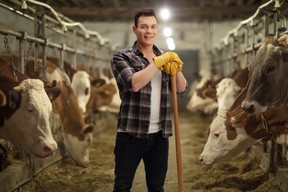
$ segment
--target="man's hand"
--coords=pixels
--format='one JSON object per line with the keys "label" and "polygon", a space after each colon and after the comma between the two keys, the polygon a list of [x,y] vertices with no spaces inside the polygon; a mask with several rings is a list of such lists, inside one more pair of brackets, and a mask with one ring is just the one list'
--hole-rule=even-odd
{"label": "man's hand", "polygon": [[168,74],[174,75],[178,74],[176,73],[182,71],[182,69],[183,63],[180,64],[176,62],[172,61],[172,62],[165,63],[167,64],[163,66],[164,71]]}
{"label": "man's hand", "polygon": [[175,62],[179,64],[183,64],[183,63],[179,57],[175,52],[167,52],[163,54],[154,58],[155,65],[156,65],[159,70],[163,70],[164,65],[168,63],[169,62]]}

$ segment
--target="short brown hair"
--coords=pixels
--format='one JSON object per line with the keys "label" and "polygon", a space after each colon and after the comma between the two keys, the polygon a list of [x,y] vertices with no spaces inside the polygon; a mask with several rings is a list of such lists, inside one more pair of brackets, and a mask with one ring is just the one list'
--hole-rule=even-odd
{"label": "short brown hair", "polygon": [[135,14],[134,19],[134,24],[137,28],[138,26],[138,21],[140,16],[154,16],[156,19],[157,22],[157,18],[155,13],[153,9],[144,9],[139,11],[138,10]]}

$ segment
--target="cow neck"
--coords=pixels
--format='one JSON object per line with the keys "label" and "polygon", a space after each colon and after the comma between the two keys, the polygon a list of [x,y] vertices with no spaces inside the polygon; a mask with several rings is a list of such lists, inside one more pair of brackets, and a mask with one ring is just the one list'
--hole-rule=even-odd
{"label": "cow neck", "polygon": [[221,117],[226,119],[227,117],[227,110],[223,108],[219,108],[217,112],[217,116]]}
{"label": "cow neck", "polygon": [[[60,125],[60,129],[62,127],[64,123],[67,116],[70,105],[70,100],[72,92],[72,88],[71,90],[70,86],[66,85],[66,84],[63,80],[62,85],[62,90],[61,90],[62,92],[64,87],[64,89],[68,89],[68,95],[66,101],[64,105],[65,106],[63,118],[61,118],[62,120]],[[52,102],[52,105],[54,105],[54,102]],[[54,113],[55,112],[54,110],[54,106],[53,109]]]}

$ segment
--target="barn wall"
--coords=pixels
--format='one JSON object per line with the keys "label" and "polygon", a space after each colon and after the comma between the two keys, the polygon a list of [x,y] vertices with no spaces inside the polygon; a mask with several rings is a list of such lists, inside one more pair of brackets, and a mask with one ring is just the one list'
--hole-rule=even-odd
{"label": "barn wall", "polygon": [[[156,44],[161,50],[167,50],[166,38],[162,32],[164,27],[168,26],[172,28],[173,32],[172,33],[176,47],[176,51],[180,56],[184,62],[184,68],[183,72],[187,79],[189,84],[190,85],[194,79],[194,75],[199,72],[203,75],[210,75],[210,57],[208,53],[219,41],[219,39],[226,35],[227,31],[236,26],[240,21],[206,22],[194,22],[170,23],[164,23],[159,20],[159,32]],[[110,59],[113,52],[125,47],[132,45],[135,40],[135,36],[132,30],[133,23],[131,22],[114,23],[104,22],[90,23],[92,22],[83,23],[88,29],[98,31],[105,38],[109,39],[111,42],[109,46],[114,49],[107,58]],[[26,31],[28,35],[34,35],[34,23],[28,19],[11,14],[7,9],[0,8],[0,26],[15,31]],[[75,40],[72,33],[61,34],[57,34],[50,29],[47,29],[46,34],[49,40],[49,41],[70,46],[77,45],[78,48],[85,50],[86,44],[80,43],[77,41],[86,41],[81,39]],[[9,36],[9,45],[13,53],[18,51],[18,42],[16,38]],[[179,109],[184,110],[189,99],[189,95],[187,95],[179,101]],[[48,55],[50,56],[59,58],[60,54],[59,50],[52,49],[48,49]],[[7,51],[3,44],[4,40],[3,36],[0,36],[0,51],[5,53]],[[111,67],[109,61],[97,66]],[[69,62],[69,55],[66,55],[65,60]],[[100,61],[96,63],[91,65],[99,64]],[[101,50],[97,48],[97,53]],[[28,54],[26,50],[24,54]]]}
{"label": "barn wall", "polygon": [[[176,45],[176,51],[184,63],[183,72],[187,80],[189,85],[193,82],[195,73],[199,72],[203,75],[210,75],[210,59],[208,52],[211,48],[219,42],[219,39],[226,35],[226,33],[237,25],[240,21],[226,21],[224,22],[215,22],[209,24],[210,28],[210,38],[211,42],[207,42],[207,39],[205,29],[205,23],[199,23],[195,22],[187,23],[173,23],[169,26],[173,29],[172,36]],[[131,46],[135,40],[135,36],[132,30],[133,23],[109,23],[103,22],[101,23],[83,23],[90,29],[95,30],[100,32],[105,37],[112,40],[111,41],[119,46],[116,50],[126,47]],[[167,50],[166,39],[162,32],[164,27],[169,25],[160,23],[158,36],[156,44],[159,48],[163,50]],[[178,100],[178,104],[179,110],[186,110],[186,106],[190,96],[187,94],[182,98]]]}
{"label": "barn wall", "polygon": [[[198,22],[164,23],[159,20],[159,31],[158,38],[156,42],[157,46],[163,50],[167,50],[166,39],[162,32],[164,27],[168,26],[173,29],[172,36],[174,39],[176,47],[175,51],[184,50],[199,50],[199,64],[201,73],[204,74],[209,73],[209,58],[206,47],[210,48],[217,44],[220,38],[224,37],[229,30],[237,26],[240,20],[233,21],[213,22],[209,24],[210,28],[210,42],[204,42],[208,39],[206,34],[205,25],[203,22]],[[111,47],[118,45],[116,50],[130,45],[135,41],[135,37],[132,31],[132,22],[123,23],[99,22],[95,23],[87,22],[83,24],[89,29],[98,31],[106,38],[111,39]],[[27,31],[29,35],[34,35],[34,24],[27,19],[15,16],[8,11],[0,7],[0,26],[18,31]],[[75,44],[72,37],[66,39],[61,35],[56,35],[51,30],[47,30],[47,34],[49,37],[49,41],[54,41],[58,43],[65,43],[69,45]],[[17,50],[18,46],[17,42],[14,42],[14,44],[10,46],[12,50]],[[0,42],[3,43],[0,36]],[[3,51],[3,45],[0,49]],[[53,33],[55,35],[48,35]]]}
{"label": "barn wall", "polygon": [[[214,45],[218,44],[220,39],[224,37],[228,31],[234,28],[239,24],[239,20],[231,21],[215,22],[209,23],[210,29],[210,42],[205,42],[208,38],[205,36],[206,32],[205,22],[188,22],[174,23],[168,24],[159,22],[159,31],[157,40],[156,44],[160,49],[167,50],[166,39],[162,32],[164,27],[168,26],[172,28],[173,32],[172,33],[176,47],[176,52],[179,52],[181,50],[195,50],[199,51],[199,69],[202,74],[209,74],[210,69],[209,64],[210,62],[206,47],[209,49]],[[126,47],[131,45],[135,40],[135,36],[132,30],[133,23],[117,23],[99,22],[95,23],[87,22],[83,24],[88,27],[87,28],[98,31],[105,37],[109,39],[120,47]]]}

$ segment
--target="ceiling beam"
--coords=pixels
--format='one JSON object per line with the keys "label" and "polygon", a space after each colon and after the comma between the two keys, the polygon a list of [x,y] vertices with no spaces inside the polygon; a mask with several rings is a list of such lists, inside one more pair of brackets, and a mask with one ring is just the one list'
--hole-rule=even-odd
{"label": "ceiling beam", "polygon": [[[223,18],[232,18],[245,19],[250,16],[254,14],[258,7],[258,6],[238,6],[236,7],[216,7],[218,8],[212,7],[189,7],[173,8],[172,12],[173,14],[173,20],[179,21],[184,20],[188,21],[197,20],[201,20],[209,18],[213,19],[213,18],[217,20]],[[133,19],[133,15],[136,11],[140,9],[140,7],[136,7],[132,8],[128,7],[118,7],[117,10],[113,7],[105,8],[100,8],[96,7],[92,8],[74,8],[68,7],[70,8],[61,7],[63,8],[54,8],[59,12],[66,16],[74,19],[81,20],[86,19],[84,20],[107,21],[130,21]]]}

